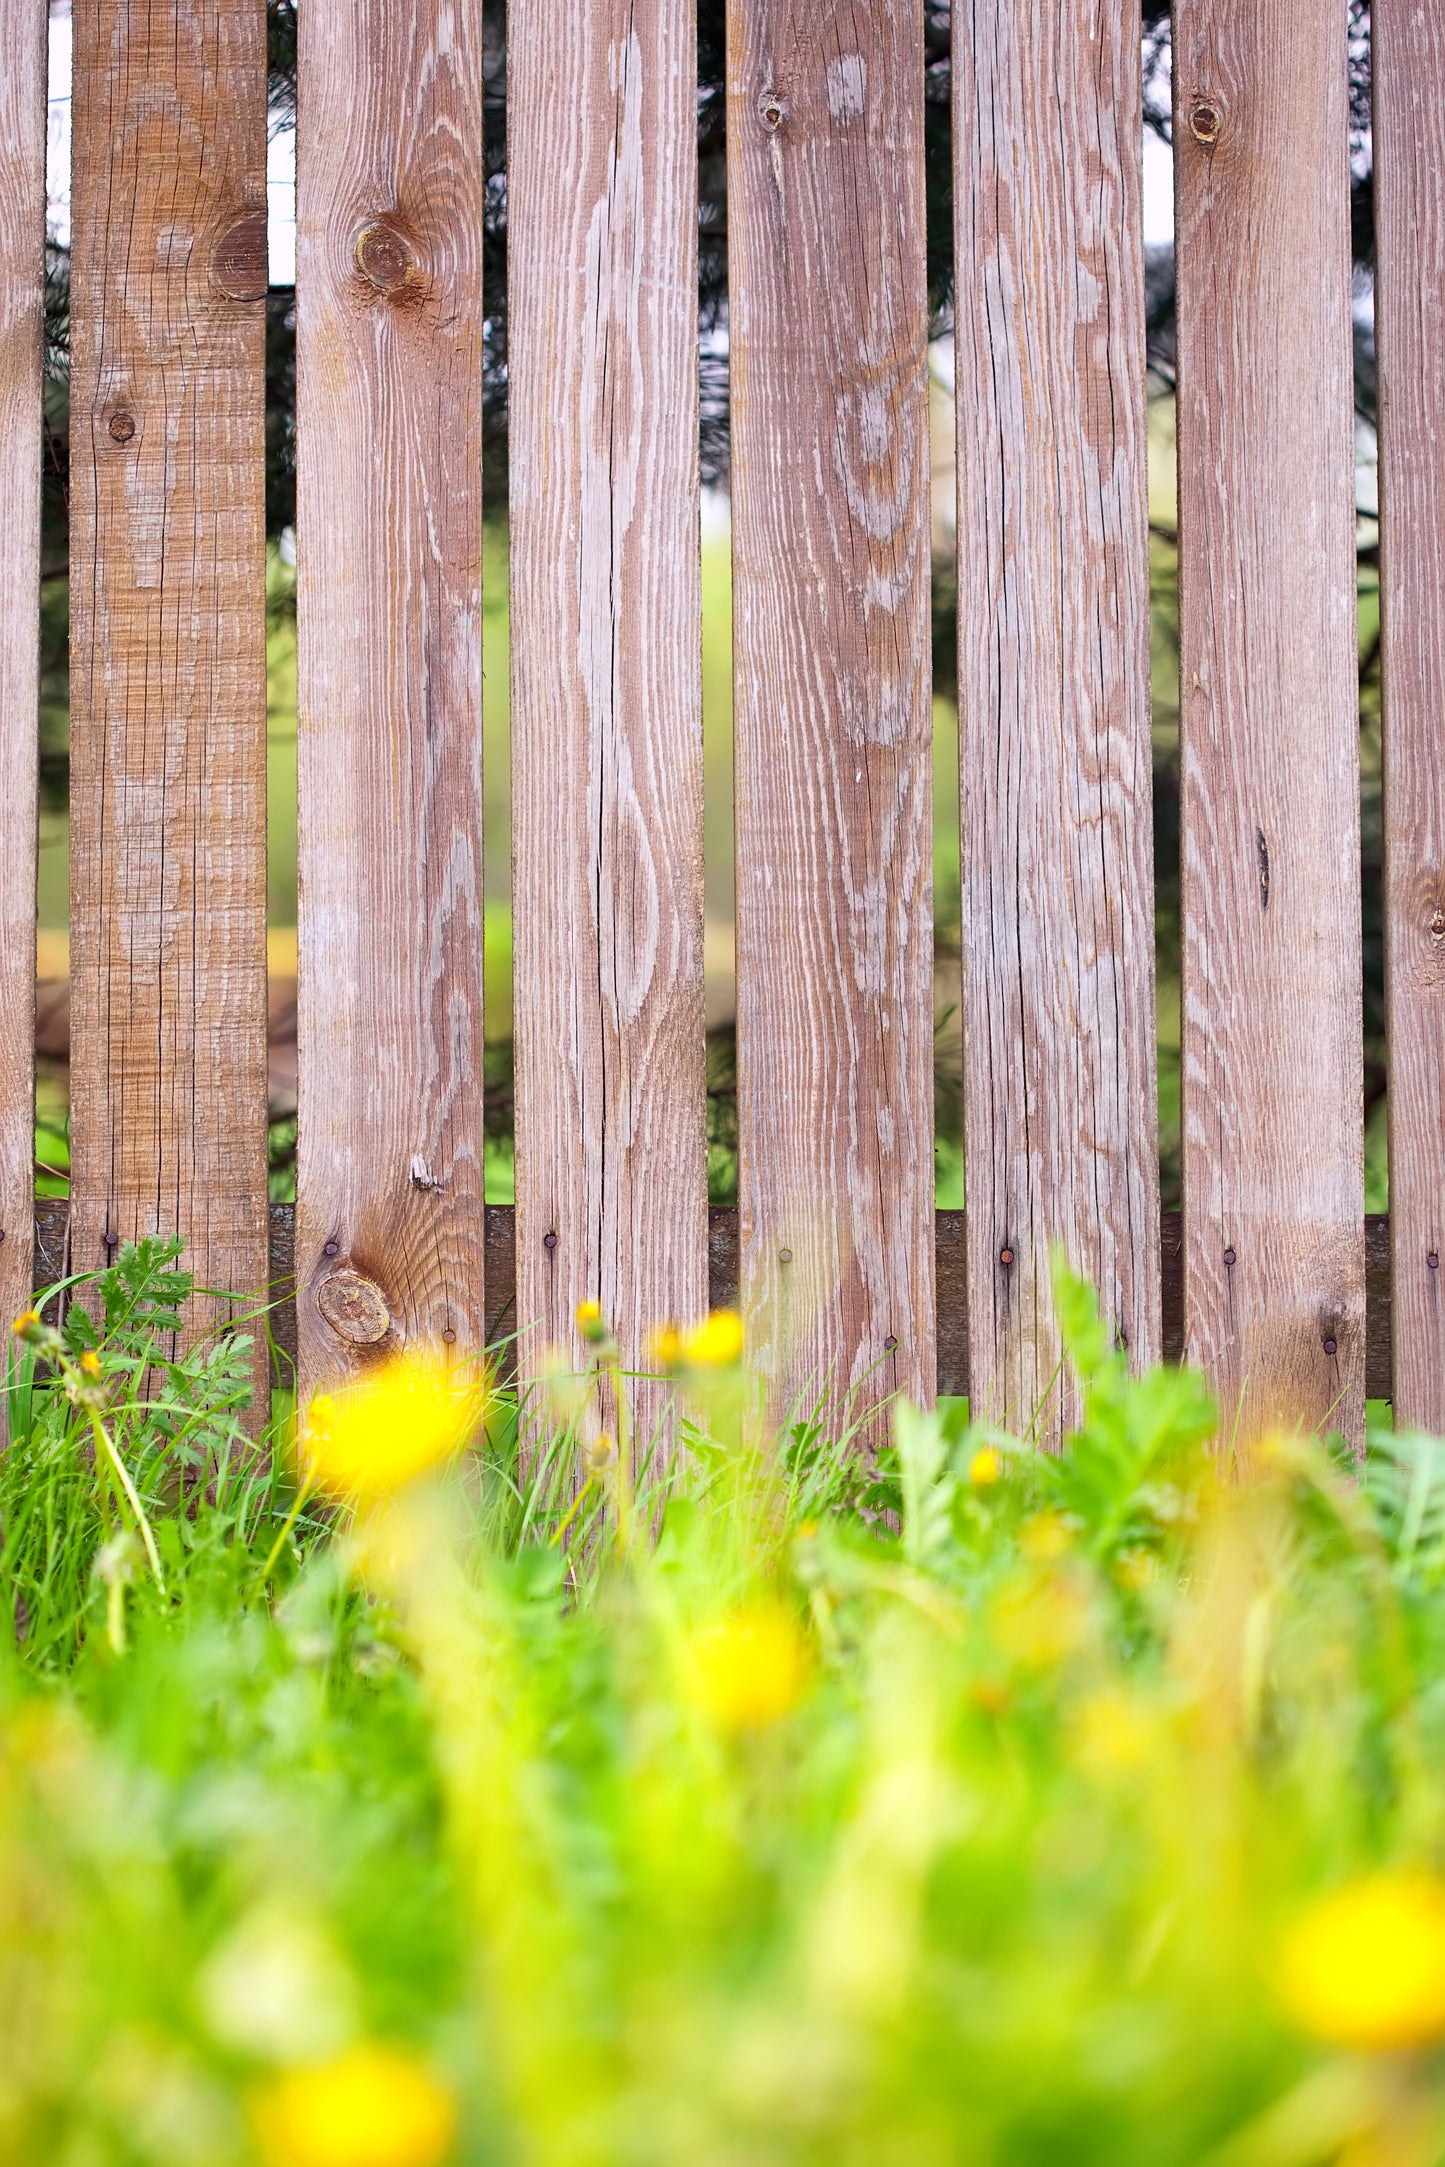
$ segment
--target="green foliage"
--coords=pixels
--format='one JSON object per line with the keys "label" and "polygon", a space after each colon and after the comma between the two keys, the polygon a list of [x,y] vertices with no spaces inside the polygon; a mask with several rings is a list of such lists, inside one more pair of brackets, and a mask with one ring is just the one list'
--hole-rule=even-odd
{"label": "green foliage", "polygon": [[62,1346],[100,1357],[99,1404],[149,1511],[165,1563],[162,1589],[101,1494],[82,1404],[23,1347],[12,1360],[0,1517],[9,1602],[0,1644],[0,2157],[72,2167],[259,2160],[251,2115],[259,2087],[369,2040],[419,2055],[459,2101],[459,2162],[993,2162],[1002,2167],[1437,2160],[1444,2102],[1434,2060],[1345,2051],[1282,1993],[1278,1951],[1321,1891],[1379,1868],[1437,1869],[1445,1852],[1445,1446],[1412,1436],[1376,1439],[1364,1476],[1308,1440],[1256,1440],[1238,1468],[1222,1466],[1207,1393],[1187,1372],[1131,1377],[1087,1288],[1059,1267],[1056,1300],[1083,1396],[1080,1429],[1058,1461],[948,1409],[898,1409],[894,1447],[870,1468],[850,1446],[847,1411],[812,1410],[774,1438],[739,1367],[684,1368],[689,1448],[666,1474],[646,1455],[626,1498],[579,1437],[596,1394],[620,1383],[605,1335],[596,1376],[554,1379],[551,1411],[501,1404],[482,1442],[443,1480],[352,1517],[304,1515],[272,1575],[263,1569],[294,1498],[280,1430],[255,1443],[241,1425],[246,1348],[234,1334],[178,1351],[173,1324],[189,1284],[173,1244],[144,1244],[84,1288]]}

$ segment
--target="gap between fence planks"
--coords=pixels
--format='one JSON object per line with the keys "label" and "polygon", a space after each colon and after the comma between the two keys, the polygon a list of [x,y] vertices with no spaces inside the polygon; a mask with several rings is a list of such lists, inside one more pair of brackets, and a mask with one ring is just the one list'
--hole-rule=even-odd
{"label": "gap between fence planks", "polygon": [[481,731],[483,0],[349,0],[300,11],[298,183],[298,1199],[299,1345],[303,1380],[343,1375],[397,1343],[419,1337],[475,1346],[483,1335],[483,932]]}
{"label": "gap between fence planks", "polygon": [[[964,1288],[966,1237],[964,1211],[944,1210],[937,1213],[938,1387],[941,1394],[967,1394],[969,1387],[969,1349]],[[487,1338],[504,1377],[513,1373],[516,1319],[514,1269],[515,1213],[509,1205],[486,1207]],[[1367,1389],[1372,1398],[1391,1398],[1391,1301],[1389,1220],[1373,1214],[1364,1221],[1368,1308]],[[271,1281],[275,1297],[272,1328],[278,1351],[276,1382],[291,1384],[296,1350],[295,1305],[292,1292],[294,1207],[271,1205]],[[1178,1362],[1183,1352],[1182,1230],[1179,1213],[1165,1212],[1161,1222],[1162,1298],[1163,1359]],[[716,1307],[736,1306],[739,1282],[739,1218],[736,1209],[713,1207],[708,1214],[709,1301]],[[67,1206],[63,1200],[44,1200],[37,1204],[33,1286],[40,1292],[64,1273]]]}
{"label": "gap between fence planks", "polygon": [[47,15],[35,0],[0,0],[0,273],[0,1330],[27,1304],[31,1288],[30,1227],[33,1215],[37,747],[42,365],[44,290]]}
{"label": "gap between fence planks", "polygon": [[1440,128],[1445,112],[1445,14],[1422,0],[1373,0],[1373,99],[1384,689],[1385,915],[1388,1001],[1390,1206],[1393,1244],[1395,1398],[1397,1423],[1445,1434],[1445,939],[1445,578],[1445,171]]}
{"label": "gap between fence planks", "polygon": [[877,0],[868,8],[833,0],[734,0],[727,49],[737,878],[737,1051],[743,1301],[755,1354],[783,1405],[827,1382],[932,1399],[936,1370],[933,1236],[931,690],[922,11],[915,0]]}
{"label": "gap between fence planks", "polygon": [[75,1269],[101,1266],[119,1242],[154,1232],[181,1233],[200,1286],[250,1294],[267,1274],[263,423],[267,14],[261,0],[75,0],[71,327],[71,1242]]}
{"label": "gap between fence planks", "polygon": [[1361,1443],[1365,1378],[1358,712],[1345,18],[1317,0],[1175,0],[1173,61],[1177,198],[1183,928],[1183,1145],[1188,1349],[1238,1416],[1242,1440],[1277,1422],[1333,1423]]}
{"label": "gap between fence planks", "polygon": [[[707,1304],[707,1245],[697,327],[696,39],[693,0],[512,0],[508,24],[509,377],[517,1277],[524,1371],[551,1345],[579,1349],[573,1314],[581,1301],[598,1301],[630,1363],[662,1319],[696,1317]],[[638,1396],[639,1434],[665,1421],[672,1396],[661,1387]]]}
{"label": "gap between fence planks", "polygon": [[965,1095],[971,1344],[979,1405],[1056,1445],[1078,1418],[1077,1394],[1062,1357],[1050,1282],[1054,1243],[1098,1287],[1103,1314],[1140,1365],[1160,1352],[1157,1147],[1139,7],[1108,0],[1043,13],[1021,0],[978,0],[966,36],[954,38],[961,838],[963,874]]}

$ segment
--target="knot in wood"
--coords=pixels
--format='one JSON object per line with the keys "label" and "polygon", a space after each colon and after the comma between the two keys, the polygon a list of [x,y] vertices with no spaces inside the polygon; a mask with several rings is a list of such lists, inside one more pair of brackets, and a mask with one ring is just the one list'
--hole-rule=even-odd
{"label": "knot in wood", "polygon": [[120,445],[128,444],[134,439],[136,432],[136,424],[133,416],[128,410],[120,409],[110,415],[107,425],[107,430],[111,440]]}
{"label": "knot in wood", "polygon": [[212,255],[210,273],[213,284],[226,297],[237,302],[253,302],[264,299],[268,288],[267,216],[258,210],[247,213],[227,227],[218,240]]}
{"label": "knot in wood", "polygon": [[1445,943],[1445,909],[1437,908],[1430,919],[1429,928],[1432,942],[1438,945]]}
{"label": "knot in wood", "polygon": [[414,251],[404,235],[389,223],[378,221],[363,227],[356,237],[354,250],[357,267],[378,292],[389,295],[397,294],[411,282],[416,272]]}
{"label": "knot in wood", "polygon": [[786,106],[780,95],[774,90],[766,90],[759,100],[758,112],[763,126],[770,133],[775,132],[781,125],[786,115]]}
{"label": "knot in wood", "polygon": [[374,1345],[386,1338],[391,1330],[391,1317],[386,1299],[376,1284],[354,1270],[344,1269],[332,1274],[320,1284],[316,1296],[317,1308],[339,1337],[355,1345]]}
{"label": "knot in wood", "polygon": [[1195,100],[1190,109],[1188,120],[1190,133],[1198,143],[1207,148],[1214,146],[1218,141],[1222,132],[1223,116],[1220,108],[1212,99],[1201,97]]}

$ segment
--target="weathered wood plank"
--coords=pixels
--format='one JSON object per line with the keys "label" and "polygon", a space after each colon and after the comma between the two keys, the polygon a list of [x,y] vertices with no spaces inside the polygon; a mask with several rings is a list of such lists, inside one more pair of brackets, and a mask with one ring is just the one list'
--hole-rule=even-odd
{"label": "weathered wood plank", "polygon": [[[576,1305],[598,1300],[630,1361],[660,1320],[701,1315],[707,1299],[696,267],[697,194],[695,9],[685,0],[513,0],[509,13],[508,176],[513,862],[519,1324],[525,1365],[548,1343],[574,1346]],[[661,1390],[641,1394],[638,1434],[648,1437],[666,1414]]]}
{"label": "weathered wood plank", "polygon": [[[967,1395],[969,1380],[965,1282],[966,1214],[957,1209],[937,1213],[938,1387],[941,1394]],[[1370,1214],[1365,1223],[1367,1307],[1367,1391],[1373,1398],[1391,1398],[1390,1237],[1388,1217]],[[488,1312],[487,1339],[504,1380],[514,1376],[515,1346],[512,1297],[515,1215],[511,1206],[487,1206],[486,1221]],[[296,1320],[292,1281],[294,1208],[283,1204],[271,1206],[271,1281],[277,1297],[270,1323],[278,1351],[277,1383],[290,1386],[296,1348]],[[1165,1212],[1161,1220],[1163,1358],[1178,1362],[1183,1352],[1182,1224],[1178,1212]],[[709,1210],[709,1300],[713,1307],[735,1307],[738,1299],[739,1215],[735,1208],[716,1207]],[[36,1208],[34,1285],[38,1292],[63,1275],[68,1207],[63,1200],[45,1199]]]}
{"label": "weathered wood plank", "polygon": [[936,1369],[933,1284],[931,727],[922,10],[915,0],[737,0],[729,16],[728,120],[737,861],[737,1018],[743,1295],[754,1351],[781,1403],[826,1387],[933,1399]]}
{"label": "weathered wood plank", "polygon": [[978,0],[965,36],[954,39],[961,825],[964,941],[965,1135],[974,1392],[982,1407],[1058,1445],[1078,1414],[1053,1311],[1050,1252],[1056,1242],[1098,1288],[1103,1311],[1141,1365],[1160,1350],[1158,1211],[1139,7],[1106,0],[1050,12],[1022,0]]}
{"label": "weathered wood plank", "polygon": [[1178,235],[1180,581],[1184,943],[1183,1059],[1187,1346],[1239,1419],[1241,1439],[1275,1423],[1333,1424],[1361,1438],[1365,1377],[1359,805],[1345,18],[1314,0],[1177,0],[1174,45]]}
{"label": "weathered wood plank", "polygon": [[118,1242],[153,1231],[182,1233],[201,1286],[253,1296],[266,1277],[265,738],[263,423],[265,248],[266,14],[261,0],[77,0],[74,10],[71,445],[71,966],[72,1250],[77,1269],[102,1265]]}
{"label": "weathered wood plank", "polygon": [[480,0],[350,0],[301,12],[298,171],[299,912],[297,1269],[302,1383],[341,1373],[401,1340],[424,1337],[475,1347],[484,1336],[482,787],[481,782],[482,5]]}
{"label": "weathered wood plank", "polygon": [[1385,737],[1386,940],[1389,1029],[1390,1208],[1394,1248],[1396,1421],[1445,1433],[1445,1053],[1445,766],[1440,721],[1445,711],[1445,149],[1445,13],[1421,0],[1374,0],[1374,115]]}
{"label": "weathered wood plank", "polygon": [[38,0],[0,0],[0,324],[0,1331],[26,1303],[30,1292],[29,1228],[33,1214],[38,635],[46,111],[46,15]]}

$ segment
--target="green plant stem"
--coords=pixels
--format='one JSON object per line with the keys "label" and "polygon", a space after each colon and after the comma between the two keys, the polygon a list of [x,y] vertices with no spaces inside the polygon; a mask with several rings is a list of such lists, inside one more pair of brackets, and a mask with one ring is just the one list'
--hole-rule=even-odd
{"label": "green plant stem", "polygon": [[87,1412],[98,1450],[105,1455],[129,1503],[145,1548],[157,1586],[164,1595],[165,1589],[164,1578],[155,1538],[140,1498],[97,1410],[88,1406]]}
{"label": "green plant stem", "polygon": [[301,1484],[288,1514],[267,1556],[260,1575],[260,1584],[263,1588],[269,1580],[275,1566],[298,1522],[301,1513],[315,1486],[314,1472],[308,1472]]}

